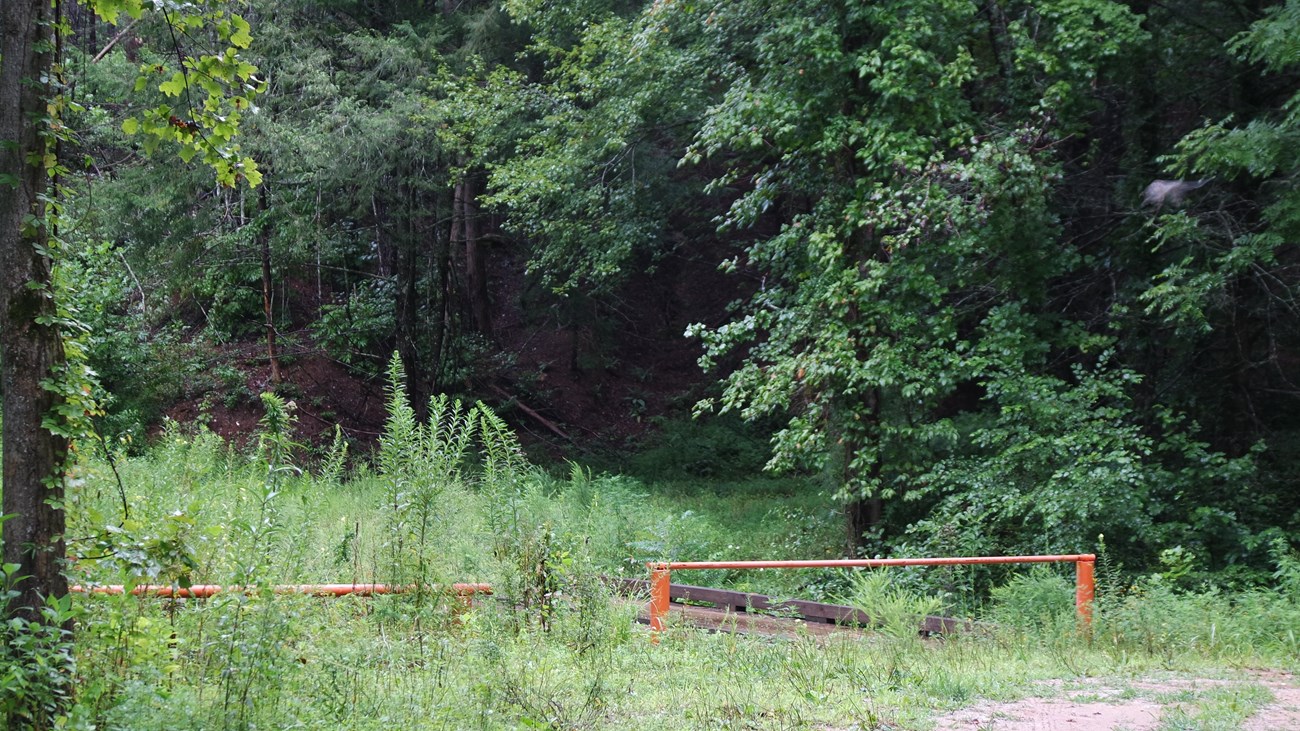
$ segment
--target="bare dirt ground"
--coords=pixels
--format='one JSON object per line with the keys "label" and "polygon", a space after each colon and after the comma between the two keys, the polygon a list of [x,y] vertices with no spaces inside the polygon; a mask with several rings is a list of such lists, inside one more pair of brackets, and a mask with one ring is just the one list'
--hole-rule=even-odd
{"label": "bare dirt ground", "polygon": [[1300,728],[1300,678],[1287,674],[1275,674],[1272,679],[1264,682],[1274,694],[1274,702],[1266,706],[1250,718],[1243,727],[1244,731],[1293,731]]}
{"label": "bare dirt ground", "polygon": [[[935,722],[934,731],[1157,731],[1170,712],[1195,710],[1196,698],[1207,691],[1258,686],[1265,688],[1273,698],[1248,717],[1240,726],[1241,731],[1300,731],[1300,677],[1279,671],[1256,671],[1231,680],[1199,678],[1146,678],[1128,681],[1104,679],[1085,684],[1045,683],[1041,695],[1013,701],[984,701],[941,716]],[[717,631],[776,636],[824,636],[856,631],[829,624],[810,623],[758,614],[739,614],[723,610],[673,604],[670,620]]]}
{"label": "bare dirt ground", "polygon": [[[1170,713],[1195,713],[1197,698],[1207,692],[1261,685],[1274,697],[1239,725],[1241,731],[1300,731],[1300,678],[1285,671],[1255,671],[1231,680],[1200,678],[1149,678],[1120,682],[1102,679],[1090,684],[1068,686],[1061,682],[1045,683],[1041,695],[1014,701],[984,701],[936,718],[935,731],[1157,731]],[[705,607],[672,605],[673,620],[714,631],[752,633],[770,636],[825,636],[857,630],[758,614],[741,614]],[[1183,728],[1175,721],[1164,727]]]}
{"label": "bare dirt ground", "polygon": [[934,727],[938,731],[1156,731],[1166,714],[1194,702],[1197,692],[1234,685],[1263,685],[1272,695],[1273,699],[1249,717],[1240,728],[1244,731],[1300,731],[1300,680],[1289,673],[1258,673],[1235,681],[1201,679],[1143,680],[1117,686],[1068,690],[1061,688],[1058,697],[1036,697],[1007,702],[986,701],[940,717]]}
{"label": "bare dirt ground", "polygon": [[1152,701],[1137,699],[1112,702],[1077,702],[1064,699],[1031,698],[1009,703],[985,703],[942,717],[935,728],[939,731],[1045,731],[1057,729],[1075,731],[1155,731],[1163,708]]}

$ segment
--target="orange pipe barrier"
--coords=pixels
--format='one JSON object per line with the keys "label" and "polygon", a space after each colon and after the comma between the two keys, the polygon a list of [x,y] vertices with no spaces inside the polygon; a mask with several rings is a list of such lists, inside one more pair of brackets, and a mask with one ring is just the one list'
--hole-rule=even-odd
{"label": "orange pipe barrier", "polygon": [[650,582],[651,594],[650,621],[652,632],[652,642],[657,644],[659,640],[659,632],[665,629],[664,620],[669,610],[670,598],[670,572],[667,568],[652,567]]}
{"label": "orange pipe barrier", "polygon": [[1062,555],[872,559],[758,561],[652,562],[648,564],[651,574],[650,620],[653,642],[658,642],[658,634],[663,628],[670,601],[671,570],[729,569],[734,570],[780,568],[872,568],[895,566],[936,566],[1031,563],[1073,562],[1076,566],[1076,611],[1081,627],[1088,631],[1091,625],[1093,602],[1095,595],[1095,554],[1070,554]]}
{"label": "orange pipe barrier", "polygon": [[[322,584],[276,585],[271,590],[277,594],[300,594],[337,597],[347,595],[368,596],[407,593],[417,589],[414,585],[371,584]],[[146,595],[171,598],[209,598],[222,592],[254,592],[254,588],[249,587],[214,585],[209,584],[184,587],[142,585],[131,588],[131,595]],[[492,594],[491,585],[483,584],[457,583],[452,585],[452,591],[459,596],[467,598],[477,594]],[[88,587],[74,586],[69,590],[76,593],[118,595],[125,593],[125,587],[120,584]]]}
{"label": "orange pipe barrier", "polygon": [[1076,561],[1076,610],[1078,619],[1085,632],[1090,631],[1093,611],[1093,603],[1095,596],[1095,556],[1090,555],[1082,557]]}

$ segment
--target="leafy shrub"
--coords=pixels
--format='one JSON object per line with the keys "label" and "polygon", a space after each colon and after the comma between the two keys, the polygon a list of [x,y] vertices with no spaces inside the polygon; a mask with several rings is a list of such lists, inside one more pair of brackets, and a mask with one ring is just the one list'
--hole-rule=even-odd
{"label": "leafy shrub", "polygon": [[1278,582],[1276,587],[1230,592],[1211,586],[1195,590],[1180,590],[1166,573],[1148,574],[1122,590],[1108,592],[1099,597],[1095,628],[1104,646],[1117,653],[1139,652],[1161,658],[1168,663],[1181,654],[1189,652],[1212,658],[1252,658],[1258,660],[1300,657],[1300,602],[1295,591],[1294,576],[1300,561],[1280,542],[1274,550]]}
{"label": "leafy shrub", "polygon": [[635,474],[652,479],[705,478],[724,479],[760,474],[768,457],[768,444],[760,427],[744,423],[732,415],[706,418],[659,420],[660,431],[649,442],[647,446],[632,458],[628,467]]}
{"label": "leafy shrub", "polygon": [[902,584],[892,571],[867,570],[850,574],[849,592],[843,597],[843,601],[867,614],[883,632],[898,640],[904,640],[917,637],[922,622],[926,616],[937,613],[943,604],[936,598],[919,594]]}
{"label": "leafy shrub", "polygon": [[391,283],[380,280],[371,280],[355,287],[341,303],[324,305],[317,320],[309,326],[309,330],[318,343],[330,356],[362,374],[373,376],[379,373],[381,347],[390,340],[395,330],[392,302],[393,296]]}
{"label": "leafy shrub", "polygon": [[991,619],[1008,629],[1030,631],[1043,631],[1068,625],[1072,628],[1075,614],[1073,584],[1061,574],[1043,566],[1038,566],[1028,572],[1015,574],[1007,583],[990,591],[993,603],[989,613]]}
{"label": "leafy shrub", "polygon": [[216,342],[226,342],[254,335],[262,330],[265,319],[263,312],[262,283],[260,265],[250,260],[229,263],[224,266],[214,266],[201,268],[202,276],[195,280],[193,296],[201,303],[206,319],[206,331]]}
{"label": "leafy shrub", "polygon": [[[56,719],[66,724],[65,714],[71,703],[76,664],[73,654],[72,634],[66,627],[74,617],[70,597],[60,598],[48,597],[38,620],[15,615],[8,617],[0,626],[0,720],[8,719],[14,726],[11,731],[40,731],[55,727]],[[5,607],[20,594],[14,587],[18,580],[19,564],[4,564],[0,569],[0,608]]]}

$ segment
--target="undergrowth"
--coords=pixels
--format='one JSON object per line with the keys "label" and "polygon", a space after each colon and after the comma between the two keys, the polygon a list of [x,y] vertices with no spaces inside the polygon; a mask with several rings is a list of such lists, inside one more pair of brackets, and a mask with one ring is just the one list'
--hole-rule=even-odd
{"label": "undergrowth", "polygon": [[[208,600],[165,600],[133,595],[79,596],[61,611],[77,616],[75,643],[62,633],[27,639],[19,627],[4,634],[9,668],[52,668],[74,682],[50,685],[48,698],[17,686],[32,674],[0,673],[5,696],[56,709],[63,693],[73,695],[72,712],[35,727],[130,729],[674,729],[926,728],[933,713],[980,699],[1022,696],[1044,679],[1134,675],[1157,670],[1218,673],[1245,667],[1297,668],[1300,655],[1300,560],[1280,541],[1275,547],[1276,585],[1242,592],[1178,584],[1176,564],[1153,576],[1127,577],[1104,563],[1095,623],[1084,633],[1074,617],[1072,580],[1060,570],[1041,568],[1014,574],[980,601],[964,604],[974,622],[965,632],[938,641],[915,633],[920,616],[954,610],[945,579],[910,571],[694,574],[691,583],[747,585],[778,595],[836,599],[857,605],[880,622],[877,632],[818,639],[805,635],[776,639],[706,632],[672,624],[656,646],[636,618],[645,598],[620,599],[613,588],[619,577],[644,578],[644,560],[815,556],[835,539],[833,517],[782,482],[738,484],[731,503],[724,490],[694,491],[680,482],[651,486],[575,466],[556,476],[529,465],[508,427],[486,407],[435,398],[423,423],[404,402],[400,364],[390,368],[390,420],[375,464],[346,470],[339,455],[313,474],[293,464],[292,404],[267,396],[258,446],[242,453],[211,434],[171,425],[147,454],[118,458],[122,492],[111,469],[91,459],[79,466],[69,503],[73,582],[83,586],[224,584],[244,587]],[[273,593],[276,583],[399,583],[416,589],[403,595],[329,599]],[[452,581],[490,583],[496,594],[467,603],[449,589]]]}

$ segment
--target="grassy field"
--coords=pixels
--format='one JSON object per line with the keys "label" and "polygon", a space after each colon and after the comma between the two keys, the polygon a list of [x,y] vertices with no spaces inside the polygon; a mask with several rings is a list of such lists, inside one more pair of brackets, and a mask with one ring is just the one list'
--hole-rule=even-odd
{"label": "grassy field", "polygon": [[[884,621],[875,632],[826,639],[753,637],[671,626],[657,646],[636,618],[640,603],[612,595],[604,578],[643,575],[646,559],[812,557],[834,551],[841,537],[833,504],[798,482],[761,480],[703,485],[680,481],[649,484],[574,468],[559,477],[529,467],[500,423],[446,403],[437,429],[396,418],[373,466],[347,472],[337,452],[311,473],[297,469],[274,418],[264,425],[261,446],[249,454],[235,451],[210,434],[171,429],[144,456],[83,463],[69,501],[72,574],[81,584],[236,584],[252,589],[207,600],[168,601],[127,596],[77,598],[75,709],[63,727],[92,729],[929,729],[946,713],[980,702],[1095,692],[1175,703],[1160,729],[1233,729],[1274,698],[1258,673],[1300,668],[1300,561],[1279,553],[1278,586],[1239,594],[1178,590],[1160,576],[1103,584],[1096,625],[1088,638],[1074,627],[1071,579],[1049,569],[1018,573],[973,606],[990,626],[964,635],[928,640],[914,632],[919,613],[954,609],[950,599],[928,595],[913,574],[693,574],[690,583],[736,586],[780,595],[848,599]],[[455,581],[491,582],[497,595],[466,609],[451,594],[435,589],[395,597],[326,599],[271,594],[273,583],[373,581],[440,587]],[[1217,679],[1215,684],[1149,685],[1150,679]]]}

